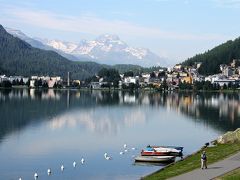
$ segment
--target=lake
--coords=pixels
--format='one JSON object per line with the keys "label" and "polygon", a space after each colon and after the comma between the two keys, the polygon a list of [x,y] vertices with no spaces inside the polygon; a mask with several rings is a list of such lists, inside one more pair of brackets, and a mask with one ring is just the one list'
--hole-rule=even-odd
{"label": "lake", "polygon": [[[0,90],[0,179],[9,180],[24,179],[34,179],[33,175],[36,171],[41,179],[69,179],[73,180],[82,179],[137,179],[162,167],[143,164],[135,164],[133,156],[138,155],[142,149],[148,145],[174,145],[183,146],[185,156],[199,149],[203,144],[212,140],[229,130],[234,130],[240,126],[240,94],[236,93],[173,93],[141,92],[137,93],[116,91],[115,92],[97,91],[61,90],[62,91],[48,90],[42,91],[33,89],[29,90],[25,89],[20,90],[15,89],[11,90]],[[119,154],[126,142],[128,150],[123,156]],[[104,157],[106,151],[113,159],[108,161]],[[49,167],[52,171],[51,177],[46,174]],[[59,168],[62,164],[66,167],[63,173]],[[83,156],[86,162],[82,165],[80,161]],[[73,161],[77,161],[77,167],[73,168]],[[133,146],[137,150],[132,150]]]}

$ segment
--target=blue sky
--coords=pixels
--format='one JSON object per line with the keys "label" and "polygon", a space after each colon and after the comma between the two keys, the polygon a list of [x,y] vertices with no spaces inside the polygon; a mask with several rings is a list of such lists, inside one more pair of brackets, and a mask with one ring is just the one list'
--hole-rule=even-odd
{"label": "blue sky", "polygon": [[0,23],[4,26],[19,29],[29,36],[78,42],[82,39],[94,39],[98,36],[106,33],[115,34],[130,45],[136,47],[144,47],[148,48],[160,56],[167,57],[171,63],[180,62],[196,54],[207,50],[230,39],[234,39],[240,36],[240,25],[239,21],[240,13],[240,0],[26,0],[22,1],[16,0],[0,0]]}

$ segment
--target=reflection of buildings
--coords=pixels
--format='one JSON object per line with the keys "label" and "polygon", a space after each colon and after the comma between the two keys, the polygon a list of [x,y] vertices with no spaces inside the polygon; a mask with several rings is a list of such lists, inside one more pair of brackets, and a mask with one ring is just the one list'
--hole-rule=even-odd
{"label": "reflection of buildings", "polygon": [[[23,89],[19,90],[14,89],[12,90],[0,90],[0,112],[1,122],[4,128],[1,132],[0,135],[7,131],[13,131],[25,126],[31,122],[37,122],[36,119],[40,121],[42,119],[49,121],[54,120],[57,125],[52,125],[56,128],[60,124],[78,123],[94,131],[101,132],[105,129],[108,132],[117,131],[122,126],[132,126],[132,125],[140,122],[144,123],[147,119],[152,119],[145,116],[144,112],[138,111],[121,117],[122,121],[116,121],[120,117],[110,116],[101,116],[94,114],[89,118],[78,117],[69,121],[61,120],[59,114],[66,114],[67,111],[71,111],[77,109],[83,113],[101,106],[109,106],[111,110],[115,107],[147,106],[156,108],[160,107],[164,109],[173,111],[184,114],[198,120],[197,122],[205,124],[224,131],[228,130],[232,130],[240,126],[240,122],[238,122],[240,115],[240,94],[235,94],[201,93],[197,94],[185,93],[168,93],[164,94],[153,92],[142,92],[136,93],[120,91],[109,92],[107,91],[64,91],[66,90],[56,91],[52,89],[45,91]],[[21,116],[19,116],[19,109],[22,109]],[[57,119],[53,119],[48,117],[57,117]]]}
{"label": "reflection of buildings", "polygon": [[172,93],[174,94],[169,94],[166,99],[166,104],[172,108],[170,109],[177,109],[178,111],[188,115],[214,123],[215,123],[216,126],[219,122],[228,124],[229,127],[230,125],[229,124],[236,124],[240,116],[240,96],[237,94],[198,94],[200,95],[190,94],[186,95],[182,94],[176,94]]}

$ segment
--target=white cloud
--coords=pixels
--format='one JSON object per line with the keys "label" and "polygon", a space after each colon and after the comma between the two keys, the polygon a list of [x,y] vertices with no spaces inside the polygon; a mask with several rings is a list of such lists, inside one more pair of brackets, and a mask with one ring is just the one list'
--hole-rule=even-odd
{"label": "white cloud", "polygon": [[9,7],[9,6],[2,9],[0,13],[0,22],[14,22],[33,26],[48,29],[64,31],[70,32],[85,33],[89,34],[96,35],[107,33],[117,34],[121,36],[125,35],[126,36],[140,37],[151,38],[163,39],[186,40],[212,40],[227,39],[228,37],[216,34],[198,34],[182,33],[171,31],[167,31],[154,27],[148,27],[126,21],[118,20],[107,20],[96,16],[91,14],[86,14],[75,16],[62,15],[47,11],[35,10],[25,8]]}

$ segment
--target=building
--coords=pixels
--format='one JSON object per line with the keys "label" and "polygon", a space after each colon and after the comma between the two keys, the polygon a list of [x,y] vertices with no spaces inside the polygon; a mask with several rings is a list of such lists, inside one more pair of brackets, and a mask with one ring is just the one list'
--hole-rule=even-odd
{"label": "building", "polygon": [[125,77],[124,80],[124,84],[129,85],[130,83],[135,84],[138,82],[139,78],[138,76],[134,77]]}
{"label": "building", "polygon": [[29,87],[31,88],[34,88],[35,87],[35,83],[36,79],[32,79],[31,78],[30,83]]}
{"label": "building", "polygon": [[231,67],[229,66],[227,66],[223,68],[222,73],[224,75],[228,77],[233,75],[233,71]]}
{"label": "building", "polygon": [[191,76],[186,76],[188,77],[183,77],[181,80],[182,84],[183,82],[192,84],[193,82],[193,80]]}
{"label": "building", "polygon": [[215,81],[214,82],[214,83],[220,85],[221,87],[225,85],[224,84],[228,86],[230,83],[233,84],[240,84],[240,80],[230,79],[220,79]]}

